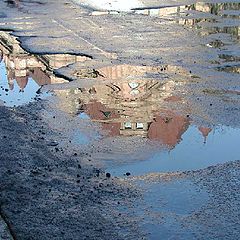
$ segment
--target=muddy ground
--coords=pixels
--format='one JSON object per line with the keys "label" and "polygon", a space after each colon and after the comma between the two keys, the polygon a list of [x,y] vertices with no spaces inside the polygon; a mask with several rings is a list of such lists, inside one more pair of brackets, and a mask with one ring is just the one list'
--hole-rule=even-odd
{"label": "muddy ground", "polygon": [[[124,117],[128,115],[128,101],[113,100],[103,86],[108,85],[119,88],[121,82],[133,79],[145,82],[151,81],[151,93],[142,96],[154,96],[150,99],[144,98],[135,105],[135,110],[143,118],[152,114],[161,110],[166,114],[170,114],[171,118],[164,118],[165,124],[176,118],[175,112],[181,115],[182,126],[181,132],[185,131],[190,123],[209,131],[220,125],[238,129],[240,108],[239,89],[239,34],[236,29],[239,24],[239,18],[235,17],[239,11],[239,2],[232,5],[234,9],[225,13],[227,17],[222,20],[215,5],[214,16],[190,9],[190,18],[207,20],[194,27],[185,19],[184,24],[177,18],[178,25],[172,17],[158,17],[141,13],[111,12],[78,5],[78,1],[0,1],[0,22],[1,36],[10,39],[7,45],[13,47],[13,55],[9,54],[9,49],[4,53],[8,59],[22,57],[29,59],[30,66],[39,60],[44,77],[51,80],[52,85],[40,84],[39,94],[27,104],[20,106],[6,106],[6,101],[0,101],[0,204],[1,210],[0,229],[1,239],[33,240],[58,239],[230,239],[239,239],[239,200],[240,166],[239,157],[227,160],[221,164],[209,164],[206,168],[193,171],[155,172],[134,176],[130,173],[122,177],[116,177],[106,171],[107,166],[103,162],[125,163],[143,160],[159,146],[152,143],[145,135],[132,137],[112,136],[104,137],[111,129],[101,129],[103,122],[111,123],[120,111]],[[100,108],[104,118],[86,122],[78,117],[91,110],[82,108],[97,101],[111,107]],[[144,6],[153,9],[160,6],[175,6],[176,1],[166,2],[153,1],[143,1]],[[73,134],[79,130],[91,138],[86,142],[74,141]],[[65,63],[50,62],[54,55],[68,58]],[[18,48],[13,36],[17,38],[24,50]],[[47,98],[41,99],[41,92],[50,92]],[[181,140],[180,135],[171,147],[177,146]],[[197,1],[181,1],[183,5]],[[129,119],[140,117],[130,114]],[[117,78],[114,74],[120,72],[121,77]],[[106,73],[110,68],[112,75]],[[113,118],[107,119],[111,112]],[[117,110],[112,112],[113,105]],[[81,57],[76,60],[73,56]],[[191,159],[195,159],[194,153]]]}
{"label": "muddy ground", "polygon": [[[11,230],[14,239],[118,239],[122,239],[121,232],[121,228],[127,229],[132,224],[123,216],[119,215],[115,208],[118,204],[122,204],[136,195],[135,190],[106,177],[102,171],[91,166],[86,166],[86,162],[91,161],[91,152],[82,152],[80,149],[74,152],[69,152],[64,147],[60,148],[56,146],[56,142],[51,142],[51,134],[62,134],[60,133],[52,133],[48,126],[43,124],[38,114],[39,107],[34,106],[10,111],[1,106],[1,213]],[[136,232],[135,233],[129,233],[133,239]]]}
{"label": "muddy ground", "polygon": [[[105,172],[91,164],[93,152],[64,146],[56,146],[61,139],[61,132],[52,131],[39,113],[44,107],[39,103],[12,110],[1,107],[1,193],[1,214],[8,226],[13,239],[158,239],[161,234],[165,240],[174,237],[181,239],[211,239],[236,239],[239,235],[238,223],[239,219],[239,161],[232,162],[198,171],[172,174],[153,174],[125,179],[117,178],[107,178]],[[168,189],[173,189],[170,199],[160,200],[168,194],[164,190],[164,186]],[[166,209],[160,209],[165,206],[167,200],[170,204]],[[159,207],[152,205],[158,199]],[[10,239],[4,234],[1,239]],[[177,202],[170,203],[175,197]],[[177,206],[180,210],[173,209]],[[156,198],[153,202],[151,198]]]}

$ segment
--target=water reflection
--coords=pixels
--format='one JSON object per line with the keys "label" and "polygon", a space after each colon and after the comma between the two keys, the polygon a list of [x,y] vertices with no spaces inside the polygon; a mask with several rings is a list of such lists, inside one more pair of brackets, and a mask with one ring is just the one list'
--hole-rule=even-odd
{"label": "water reflection", "polygon": [[[237,44],[239,44],[240,30],[240,24],[239,20],[240,12],[240,3],[210,3],[198,2],[195,4],[182,6],[162,8],[158,9],[148,9],[136,10],[135,13],[158,17],[166,19],[173,20],[179,24],[187,26],[193,28],[197,30],[201,37],[205,38],[206,46],[209,47],[219,49],[222,51],[219,55],[219,59],[218,59],[220,67],[217,67],[217,70],[234,73],[239,73],[239,65],[228,67],[223,66],[221,61],[228,62],[229,57],[230,55],[232,61],[239,55]],[[230,40],[226,37],[230,35]],[[226,54],[228,57],[225,58]]]}
{"label": "water reflection", "polygon": [[30,54],[23,50],[20,46],[18,41],[12,36],[6,32],[0,32],[0,54],[1,82],[0,99],[8,106],[15,106],[25,104],[35,99],[38,95],[38,91],[40,87],[44,85],[58,83],[62,83],[66,81],[62,78],[58,77],[52,71],[64,66],[80,61],[85,61],[85,57],[78,56],[66,54],[40,55],[36,55]]}
{"label": "water reflection", "polygon": [[132,0],[130,1],[126,0],[122,0],[106,1],[108,0],[95,1],[91,0],[85,1],[74,0],[76,3],[85,6],[87,6],[93,9],[100,9],[108,11],[131,11],[131,9],[136,7],[143,6],[142,1],[138,0]]}
{"label": "water reflection", "polygon": [[[137,14],[146,15],[150,17],[157,17],[162,19],[171,21],[175,24],[176,23],[196,30],[205,46],[212,49],[212,54],[219,54],[218,59],[215,59],[214,63],[218,62],[219,67],[222,65],[222,61],[227,62],[229,58],[224,58],[225,55],[232,56],[232,58],[239,56],[238,46],[240,37],[240,24],[239,20],[240,12],[240,2],[226,3],[214,3],[198,2],[194,4],[155,8],[143,8],[132,9],[132,14]],[[234,73],[239,73],[239,66],[233,66],[230,68],[217,68],[217,70]],[[94,15],[113,14],[113,12],[99,12],[95,11],[91,13]],[[210,65],[214,60],[210,60]]]}
{"label": "water reflection", "polygon": [[230,161],[239,159],[240,152],[238,149],[238,143],[240,139],[240,130],[227,127],[214,127],[214,129],[203,127],[189,126],[188,130],[182,135],[182,140],[175,148],[170,151],[158,148],[143,161],[135,161],[125,164],[112,164],[107,170],[115,175],[120,176],[127,172],[131,172],[134,175],[143,175],[147,173],[158,172],[171,172],[182,171],[195,170]]}
{"label": "water reflection", "polygon": [[[183,108],[185,107],[183,98],[176,95],[177,89],[193,78],[191,74],[182,68],[168,65],[152,67],[144,66],[119,65],[112,67],[104,67],[97,70],[103,78],[112,79],[108,84],[100,83],[88,88],[82,88],[59,90],[54,91],[60,99],[59,107],[70,114],[77,115],[82,119],[94,121],[101,125],[102,129],[107,135],[112,137],[123,136],[139,136],[146,137],[151,140],[157,141],[171,149],[172,149],[181,141],[181,137],[188,128],[190,124],[190,120],[189,115],[182,115],[177,112],[164,107],[165,104],[173,104],[177,105],[182,104]],[[199,131],[206,137],[211,129],[200,126]]]}
{"label": "water reflection", "polygon": [[14,0],[5,0],[3,1],[7,3],[7,6],[14,8],[16,8],[21,11],[24,12],[28,12],[23,8],[27,6],[29,7],[30,6],[36,6],[43,5],[46,3],[39,1],[33,1],[35,0],[30,1]]}
{"label": "water reflection", "polygon": [[[221,128],[212,125],[204,124],[192,124],[190,115],[193,111],[186,102],[183,95],[179,96],[177,94],[180,87],[181,91],[187,83],[192,80],[192,75],[183,68],[169,65],[151,67],[147,66],[119,65],[111,67],[107,67],[96,69],[99,74],[98,81],[92,87],[84,88],[74,88],[54,91],[59,98],[59,107],[63,110],[73,115],[78,117],[85,122],[91,121],[97,124],[101,127],[101,144],[109,143],[108,139],[115,139],[111,146],[111,153],[102,155],[98,151],[95,157],[98,158],[108,166],[108,171],[115,175],[122,176],[125,172],[130,172],[134,175],[140,175],[153,172],[183,171],[202,168],[214,164],[226,162],[238,158],[239,154],[236,150],[240,134],[239,129],[234,129],[225,127]],[[127,146],[130,140],[135,142],[136,137],[142,137],[148,141],[145,146],[145,151],[140,150],[137,142],[132,146]],[[107,84],[100,81],[105,78],[111,80]],[[83,144],[82,135],[79,135],[80,140],[79,144]],[[148,149],[148,143],[153,144],[151,150]],[[178,106],[177,110],[172,106]],[[206,108],[205,115],[208,113]],[[90,141],[86,143],[90,145]]]}

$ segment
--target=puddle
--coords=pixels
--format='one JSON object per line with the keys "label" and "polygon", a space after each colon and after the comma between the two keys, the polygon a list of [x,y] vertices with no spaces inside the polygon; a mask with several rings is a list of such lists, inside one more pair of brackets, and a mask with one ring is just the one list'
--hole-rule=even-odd
{"label": "puddle", "polygon": [[7,106],[12,107],[27,104],[41,98],[41,99],[47,97],[48,95],[47,93],[39,94],[38,93],[40,86],[33,78],[26,76],[18,76],[11,78],[10,77],[10,73],[7,72],[7,70],[6,66],[4,62],[0,62],[0,75],[1,79],[0,84],[0,99],[6,107]]}
{"label": "puddle", "polygon": [[155,172],[169,172],[184,171],[202,169],[206,167],[239,159],[240,154],[240,150],[238,150],[238,143],[240,140],[240,129],[236,129],[225,127],[213,129],[201,127],[199,128],[191,126],[181,135],[172,137],[170,136],[174,134],[173,131],[167,133],[160,133],[162,127],[159,127],[159,140],[164,139],[161,141],[174,141],[165,149],[160,147],[151,153],[151,156],[143,161],[136,161],[132,163],[124,165],[118,164],[107,169],[107,170],[115,176],[122,176],[129,171],[133,175],[142,175]]}
{"label": "puddle", "polygon": [[101,139],[101,134],[96,132],[86,131],[78,129],[72,134],[72,142],[79,145],[88,145],[92,143],[93,141],[97,141],[97,140]]}
{"label": "puddle", "polygon": [[[57,100],[57,108],[64,112],[69,114],[68,122],[54,116],[57,121],[51,123],[61,126],[67,137],[71,137],[71,143],[78,144],[80,149],[90,153],[89,160],[103,163],[105,170],[113,176],[125,177],[129,176],[141,176],[132,179],[143,189],[143,201],[135,204],[134,208],[135,214],[142,220],[138,222],[146,232],[150,239],[196,239],[195,233],[207,234],[203,223],[199,226],[197,222],[189,227],[186,223],[188,217],[200,212],[210,196],[203,189],[199,189],[187,178],[170,181],[147,182],[147,177],[159,173],[195,170],[239,159],[240,130],[238,121],[239,103],[239,87],[233,84],[239,73],[239,15],[240,3],[204,3],[200,2],[191,5],[131,10],[131,14],[144,15],[155,18],[160,24],[162,19],[171,24],[179,24],[198,34],[209,61],[209,69],[204,69],[205,65],[200,66],[207,77],[204,79],[182,67],[165,64],[154,66],[121,64],[112,66],[98,67],[94,69],[84,69],[84,64],[79,64],[77,69],[67,69],[74,72],[75,82],[51,88]],[[19,43],[7,33],[0,33],[0,54],[1,58],[0,71],[1,80],[0,85],[0,98],[6,106],[16,106],[26,104],[47,95],[39,90],[41,86],[59,83],[66,83],[66,80],[54,74],[54,70],[79,62],[85,61],[86,58],[69,54],[53,54],[33,55],[26,52],[19,47]],[[130,10],[137,1],[123,1],[123,5],[117,5],[120,1],[115,1],[116,6],[103,6],[110,11],[103,12],[95,11],[91,15],[112,14],[120,14],[112,9]],[[91,86],[84,87],[79,82],[89,78],[96,80]],[[56,146],[58,142],[49,142],[49,146]],[[229,80],[224,83],[222,76]],[[201,103],[195,104],[194,100]]]}
{"label": "puddle", "polygon": [[148,239],[159,239],[160,234],[161,232],[161,238],[166,239],[194,239],[194,233],[195,229],[203,226],[191,226],[191,229],[185,222],[191,215],[198,212],[205,205],[208,200],[208,194],[204,191],[199,189],[189,181],[185,179],[178,179],[178,180],[147,184],[141,182],[142,188],[144,188],[145,192],[143,196],[144,205],[142,202],[136,203],[134,205],[135,214],[141,218],[143,218],[140,223],[141,227],[146,230]]}
{"label": "puddle", "polygon": [[[111,150],[109,154],[97,154],[96,158],[105,163],[108,172],[115,176],[122,176],[129,171],[133,176],[156,172],[171,172],[201,169],[216,164],[238,159],[240,155],[237,144],[240,140],[240,130],[224,126],[220,127],[203,125],[193,125],[191,115],[194,111],[187,102],[183,95],[176,95],[183,92],[186,85],[192,82],[195,78],[190,72],[180,67],[167,65],[151,67],[144,66],[118,65],[113,67],[106,67],[97,69],[99,76],[96,84],[87,88],[74,88],[55,91],[60,103],[59,108],[72,115],[77,117],[86,122],[93,123],[100,127],[101,135],[100,145],[109,145],[108,139],[111,139]],[[208,93],[212,96],[217,93],[223,96],[234,95],[235,99],[239,98],[239,92],[234,90],[224,91],[209,90]],[[74,140],[80,144],[92,144],[92,140],[84,134],[83,128]],[[139,147],[136,138],[146,139],[146,144]],[[98,138],[92,133],[92,139],[96,142]],[[109,79],[108,83],[101,83],[102,79]],[[203,114],[206,118],[207,111],[203,110]],[[176,110],[170,109],[175,106]],[[181,111],[186,113],[181,115]],[[141,148],[145,148],[145,152]]]}
{"label": "puddle", "polygon": [[[218,66],[214,69],[229,72],[239,73],[239,66],[231,68],[226,67],[222,64],[227,63],[230,57],[232,61],[239,56],[239,46],[238,48],[240,34],[239,30],[240,22],[239,16],[240,16],[240,2],[214,3],[198,2],[190,5],[181,5],[165,7],[164,6],[151,8],[151,7],[144,8],[144,7],[133,9],[130,14],[142,15],[156,18],[159,18],[164,21],[170,21],[174,24],[178,24],[195,30],[199,35],[202,40],[202,45],[206,47],[206,52],[208,48],[212,48],[212,56],[217,55],[218,57],[209,61],[209,65],[214,61]],[[121,14],[113,11],[93,11],[92,15]]]}
{"label": "puddle", "polygon": [[0,74],[1,78],[0,85],[0,99],[4,105],[12,107],[27,104],[41,98],[44,98],[50,94],[46,92],[42,92],[41,87],[45,85],[61,83],[67,82],[64,78],[58,77],[54,74],[54,70],[55,70],[73,63],[80,61],[86,61],[85,57],[67,54],[35,55],[28,53],[21,48],[18,41],[7,32],[0,32]]}
{"label": "puddle", "polygon": [[[215,60],[218,61],[220,66],[215,69],[220,69],[223,71],[230,72],[239,73],[239,66],[230,68],[222,66],[222,60],[227,63],[230,56],[233,60],[237,55],[239,56],[238,46],[240,33],[239,32],[240,20],[239,22],[240,10],[240,2],[220,3],[210,3],[198,2],[190,5],[167,7],[166,9],[165,7],[158,9],[144,9],[135,11],[136,14],[142,14],[150,16],[158,17],[163,19],[167,19],[196,30],[205,43],[205,46],[208,47],[217,49],[218,59]],[[226,54],[228,57],[225,58]]]}
{"label": "puddle", "polygon": [[[123,155],[108,157],[113,160],[106,162],[107,170],[114,175],[120,176],[129,171],[133,176],[153,172],[183,171],[201,168],[239,158],[236,143],[238,142],[239,130],[228,127],[217,128],[213,126],[192,124],[191,115],[196,113],[196,109],[191,109],[191,105],[185,97],[188,93],[186,85],[203,81],[198,76],[194,75],[189,71],[179,66],[166,65],[157,66],[123,65],[109,66],[95,69],[91,72],[85,69],[77,69],[76,77],[82,78],[90,74],[92,78],[97,79],[97,83],[90,87],[66,87],[61,90],[54,91],[59,100],[59,108],[84,121],[88,121],[97,125],[101,130],[101,134],[86,134],[82,128],[73,135],[73,141],[81,145],[86,145],[96,141],[104,143],[104,139],[114,139],[119,138],[123,139],[136,137],[147,139],[155,147],[153,151],[147,153],[141,161],[133,155],[130,162],[117,160]],[[239,3],[223,4],[197,3],[192,5],[136,10],[132,14],[142,14],[171,20],[176,23],[194,28],[204,40],[205,47],[216,51],[219,57],[215,69],[227,73],[239,73],[239,60],[234,50],[239,40],[239,22],[236,16],[239,11]],[[20,47],[16,39],[3,31],[0,36],[0,50],[2,54],[1,71],[1,81],[2,86],[0,99],[8,106],[21,105],[35,100],[39,97],[37,93],[39,88],[44,85],[67,82],[53,74],[55,70],[73,63],[85,61],[85,57],[68,54],[34,55],[27,53]],[[210,118],[206,109],[201,109],[205,118]],[[239,99],[239,94],[234,94],[234,100]],[[221,95],[233,93],[226,90]]]}

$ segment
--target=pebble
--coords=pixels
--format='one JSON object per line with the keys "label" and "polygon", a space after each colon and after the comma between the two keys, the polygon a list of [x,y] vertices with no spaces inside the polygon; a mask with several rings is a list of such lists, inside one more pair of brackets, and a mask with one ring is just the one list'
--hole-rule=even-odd
{"label": "pebble", "polygon": [[46,145],[51,146],[58,146],[60,144],[57,142],[53,141],[51,142],[50,142]]}

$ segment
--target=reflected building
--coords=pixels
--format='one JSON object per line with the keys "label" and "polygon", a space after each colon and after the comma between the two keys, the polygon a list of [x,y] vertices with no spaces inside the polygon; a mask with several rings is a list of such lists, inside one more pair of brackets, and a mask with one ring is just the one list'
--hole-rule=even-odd
{"label": "reflected building", "polygon": [[175,75],[179,73],[178,77],[182,76],[181,84],[185,84],[186,80],[191,77],[189,72],[179,67],[171,66],[158,66],[154,67],[142,66],[118,65],[119,66],[108,67],[97,69],[102,78],[112,79],[106,84],[100,83],[88,88],[79,88],[67,90],[57,90],[56,93],[60,99],[59,104],[61,109],[71,114],[76,115],[84,113],[88,115],[91,120],[100,124],[102,129],[106,131],[108,136],[142,136],[161,143],[168,146],[169,148],[173,148],[181,141],[181,137],[188,128],[190,124],[190,120],[188,116],[182,116],[176,112],[164,109],[164,103],[168,102],[183,103],[183,99],[179,97],[175,96],[175,90],[177,83],[170,78],[164,81],[154,78],[148,77],[155,74],[163,74],[162,72]]}
{"label": "reflected building", "polygon": [[[239,19],[239,14],[234,15],[230,15],[222,11],[226,10],[240,11],[240,3],[212,3],[199,2],[189,5],[177,6],[165,7],[157,9],[150,9],[134,11],[136,12],[134,13],[163,18],[174,19],[178,23],[182,25],[187,25],[193,27],[198,24],[206,22],[207,23],[211,22],[216,23],[218,22],[214,16],[230,17],[234,19]],[[240,34],[240,26],[228,26],[223,27],[213,27],[208,29],[204,29],[202,33],[203,35],[211,33],[227,33],[235,36],[239,38]],[[191,14],[194,10],[194,16]],[[209,15],[201,15],[204,13]],[[197,16],[196,12],[199,14]]]}
{"label": "reflected building", "polygon": [[209,135],[212,130],[211,128],[207,127],[202,127],[202,126],[198,128],[200,132],[201,132],[204,139],[204,143],[206,143],[208,135]]}
{"label": "reflected building", "polygon": [[[212,34],[229,34],[232,41],[236,44],[238,44],[240,36],[240,27],[239,23],[240,3],[213,3],[197,2],[196,4],[181,6],[176,6],[157,9],[151,9],[138,11],[138,13],[156,17],[172,19],[176,22],[181,25],[187,26],[198,29],[198,33],[203,37],[208,36]],[[229,65],[217,68],[217,70],[232,73],[240,73],[240,69],[237,58],[236,53],[229,51],[231,55],[227,56],[221,53],[219,56],[220,60],[223,58],[224,62],[228,62],[229,58],[235,59],[237,63],[233,65]],[[211,39],[206,45],[207,47],[214,48],[222,48],[227,45],[221,38],[217,37]]]}
{"label": "reflected building", "polygon": [[148,138],[159,141],[163,144],[168,146],[170,148],[174,148],[181,140],[182,135],[183,135],[188,128],[190,124],[189,118],[186,117],[173,112],[165,110],[165,111],[160,112],[154,119],[154,121],[150,124],[148,132]]}
{"label": "reflected building", "polygon": [[27,85],[30,77],[40,86],[44,85],[49,84],[61,83],[66,82],[63,78],[56,77],[52,71],[61,67],[66,66],[73,63],[86,60],[86,57],[78,56],[67,54],[40,55],[29,54],[21,48],[19,43],[16,38],[12,36],[6,32],[0,32],[0,49],[2,61],[4,61],[6,68],[8,81],[10,90],[14,88],[14,81],[15,79],[21,91],[24,91],[24,89]]}
{"label": "reflected building", "polygon": [[20,6],[21,0],[8,0],[6,1],[8,6],[15,7],[19,8]]}

